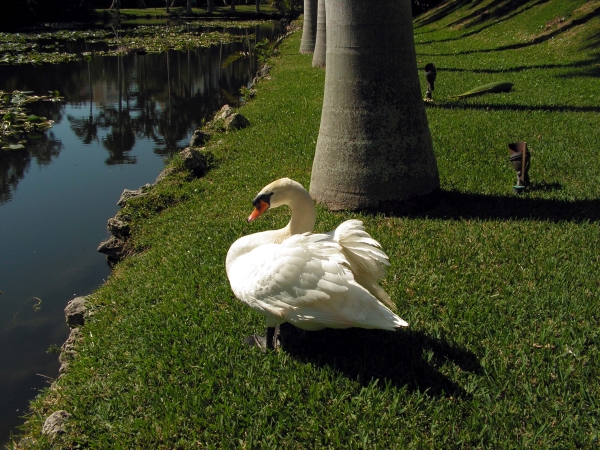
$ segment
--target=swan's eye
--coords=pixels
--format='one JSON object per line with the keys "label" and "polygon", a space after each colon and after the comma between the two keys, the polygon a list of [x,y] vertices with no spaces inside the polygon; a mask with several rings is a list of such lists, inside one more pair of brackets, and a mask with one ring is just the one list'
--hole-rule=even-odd
{"label": "swan's eye", "polygon": [[261,203],[265,203],[268,205],[270,205],[271,198],[273,194],[274,193],[269,193],[267,194],[263,194],[255,198],[252,203],[254,207],[258,207]]}

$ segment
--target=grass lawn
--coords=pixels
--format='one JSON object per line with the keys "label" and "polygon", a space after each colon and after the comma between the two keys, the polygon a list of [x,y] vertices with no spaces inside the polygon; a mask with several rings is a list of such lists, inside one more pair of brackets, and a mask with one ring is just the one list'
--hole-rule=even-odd
{"label": "grass lawn", "polygon": [[[124,8],[120,9],[120,14],[126,17],[138,18],[151,17],[153,18],[162,17],[166,18],[172,16],[186,16],[187,10],[185,6],[179,6],[171,7],[168,14],[165,7],[133,8]],[[199,16],[200,17],[208,15],[217,17],[224,16],[228,17],[231,16],[231,6],[215,5],[211,14],[207,13],[206,7],[193,7],[191,17]],[[253,1],[252,4],[244,5],[236,5],[234,14],[243,16],[248,14],[253,15],[257,12]],[[260,4],[260,14],[275,14],[279,11],[269,4]],[[96,9],[97,14],[109,14],[115,10],[105,9]]]}
{"label": "grass lawn", "polygon": [[[133,244],[140,252],[119,264],[106,284],[90,297],[94,315],[85,326],[78,356],[64,376],[34,401],[24,432],[27,445],[37,449],[52,446],[40,431],[46,417],[60,408],[72,414],[65,433],[52,444],[59,448],[398,448],[598,448],[600,427],[600,154],[600,0],[530,1],[452,1],[415,20],[415,39],[423,88],[425,63],[434,62],[438,69],[434,100],[427,110],[441,177],[442,203],[422,216],[386,217],[318,210],[316,231],[328,231],[346,218],[359,217],[389,255],[392,265],[383,284],[411,327],[397,332],[350,330],[299,334],[287,329],[285,350],[264,354],[241,343],[244,336],[264,331],[264,319],[234,298],[224,271],[225,254],[233,241],[244,234],[284,226],[289,216],[283,207],[248,225],[252,197],[268,182],[286,175],[308,186],[320,120],[325,71],[311,67],[311,56],[298,54],[301,30],[286,40],[272,62],[271,79],[260,82],[257,97],[241,109],[252,126],[212,139],[208,146],[216,161],[207,177],[190,182],[175,174],[127,211],[133,216]],[[517,176],[508,161],[508,142],[527,141],[531,152],[531,188],[519,196],[511,192]],[[477,86],[503,80],[514,83],[513,91],[458,100],[448,98]]]}

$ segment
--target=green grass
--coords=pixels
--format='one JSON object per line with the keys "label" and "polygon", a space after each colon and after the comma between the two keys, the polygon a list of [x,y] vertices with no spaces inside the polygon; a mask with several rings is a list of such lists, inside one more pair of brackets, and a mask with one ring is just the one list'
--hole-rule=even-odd
{"label": "green grass", "polygon": [[[187,17],[187,11],[186,7],[177,6],[179,7],[171,7],[168,14],[165,7],[133,8],[124,8],[120,9],[120,14],[126,18],[166,18],[174,16],[181,17]],[[193,7],[191,17],[199,16],[230,17],[232,14],[230,6],[214,5],[212,13],[208,14],[205,7]],[[255,15],[256,11],[254,3],[246,5],[236,5],[235,11],[235,15],[243,16],[248,15]],[[268,4],[260,4],[260,13],[265,15],[278,13],[277,9]],[[97,14],[110,14],[115,10],[103,9],[96,9]]]}
{"label": "green grass", "polygon": [[[229,244],[244,234],[285,225],[288,215],[282,207],[250,225],[245,223],[255,192],[272,180],[286,175],[308,185],[320,118],[324,71],[311,68],[311,57],[299,54],[300,31],[281,46],[281,55],[273,60],[272,79],[260,82],[257,97],[242,109],[253,126],[212,140],[209,147],[217,162],[206,178],[188,182],[176,175],[155,190],[135,214],[133,246],[141,251],[118,265],[107,283],[91,296],[94,314],[85,327],[78,357],[67,374],[35,401],[25,431],[33,448],[51,446],[39,430],[50,412],[63,408],[73,415],[66,433],[53,444],[57,447],[122,448],[597,448],[600,425],[599,278],[600,256],[600,109],[598,1],[503,2],[523,4],[505,12],[494,10],[497,1],[453,2],[464,6],[428,24],[436,10],[414,21],[419,68],[433,60],[439,69],[433,105],[426,106],[442,181],[442,204],[421,216],[388,217],[318,210],[317,231],[327,231],[346,218],[359,216],[393,261],[384,284],[410,328],[395,333],[363,330],[326,331],[301,334],[286,329],[283,351],[266,354],[243,345],[242,337],[264,330],[264,319],[233,298],[223,266]],[[507,143],[525,139],[531,151],[531,189],[518,196],[511,192],[516,176],[509,164]],[[515,84],[511,92],[457,100],[448,98],[476,86],[505,79]],[[562,31],[544,25],[565,15]],[[490,20],[478,22],[477,9],[487,7]]]}

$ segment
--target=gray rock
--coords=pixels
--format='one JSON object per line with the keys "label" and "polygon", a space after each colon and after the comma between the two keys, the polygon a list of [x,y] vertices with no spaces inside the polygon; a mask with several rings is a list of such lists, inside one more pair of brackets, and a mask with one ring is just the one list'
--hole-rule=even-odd
{"label": "gray rock", "polygon": [[190,141],[190,147],[202,147],[207,142],[211,135],[207,133],[202,130],[198,129],[196,130],[195,130],[193,135]]}
{"label": "gray rock", "polygon": [[151,186],[151,184],[146,184],[138,189],[134,190],[125,189],[121,195],[120,199],[117,203],[118,206],[123,207],[126,203],[126,202],[132,198],[138,197],[144,195],[148,190]]}
{"label": "gray rock", "polygon": [[168,167],[166,168],[160,172],[156,179],[154,184],[157,184],[170,174],[174,172],[176,170],[172,167]]}
{"label": "gray rock", "polygon": [[121,260],[124,255],[123,250],[125,243],[123,240],[118,238],[114,236],[112,236],[99,244],[97,251],[105,254],[109,262],[117,262]]}
{"label": "gray rock", "polygon": [[118,217],[113,217],[108,220],[107,224],[107,228],[110,233],[114,236],[120,238],[127,238],[130,234],[130,228],[128,224],[122,220],[117,218]]}
{"label": "gray rock", "polygon": [[60,410],[55,412],[48,417],[44,423],[42,427],[42,434],[52,437],[61,434],[65,433],[66,429],[66,423],[71,416],[69,413],[63,410]]}
{"label": "gray rock", "polygon": [[61,348],[61,352],[59,356],[59,361],[61,364],[59,370],[60,375],[64,374],[67,370],[70,363],[74,358],[77,352],[74,350],[76,342],[82,337],[82,333],[80,328],[72,328],[69,336]]}
{"label": "gray rock", "polygon": [[257,73],[257,76],[261,78],[269,78],[269,74],[272,67],[272,66],[269,65],[265,63],[259,70]]}
{"label": "gray rock", "polygon": [[72,328],[83,325],[84,323],[84,318],[87,307],[87,297],[78,297],[70,301],[69,301],[65,309],[65,315],[67,324]]}
{"label": "gray rock", "polygon": [[216,114],[214,120],[223,120],[227,119],[230,115],[234,114],[235,112],[234,108],[227,104],[225,104]]}
{"label": "gray rock", "polygon": [[189,147],[187,147],[179,153],[183,161],[184,167],[187,171],[191,172],[194,176],[199,177],[204,176],[207,171],[207,165],[204,157],[197,151]]}
{"label": "gray rock", "polygon": [[250,124],[249,120],[239,113],[234,113],[226,118],[224,122],[224,126],[225,130],[229,131],[235,129],[241,129],[246,127]]}

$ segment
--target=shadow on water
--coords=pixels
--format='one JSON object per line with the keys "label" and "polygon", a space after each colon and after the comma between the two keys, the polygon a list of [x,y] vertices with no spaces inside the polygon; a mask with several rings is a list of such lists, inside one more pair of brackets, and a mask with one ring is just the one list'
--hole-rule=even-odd
{"label": "shadow on water", "polygon": [[472,352],[458,347],[442,339],[433,338],[421,332],[401,330],[394,332],[379,330],[368,330],[355,328],[343,330],[326,329],[315,332],[306,332],[284,322],[279,329],[282,349],[301,362],[308,362],[320,367],[328,366],[350,378],[355,379],[364,386],[376,381],[382,386],[389,385],[399,388],[404,387],[411,391],[427,392],[435,396],[469,398],[469,394],[460,386],[439,371],[441,367],[450,362],[465,371],[477,374],[483,374],[483,370],[477,358]]}

